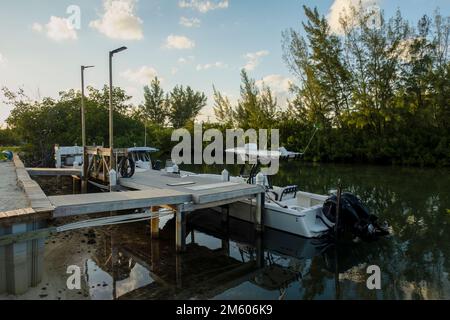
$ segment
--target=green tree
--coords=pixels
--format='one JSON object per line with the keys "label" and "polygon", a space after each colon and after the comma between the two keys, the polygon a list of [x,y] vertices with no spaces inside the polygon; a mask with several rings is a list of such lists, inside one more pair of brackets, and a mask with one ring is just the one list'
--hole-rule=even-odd
{"label": "green tree", "polygon": [[206,105],[207,99],[204,93],[194,91],[189,85],[185,88],[182,86],[176,86],[170,94],[169,99],[169,108],[168,117],[171,123],[174,128],[181,128],[185,126],[188,122],[193,122],[200,112]]}
{"label": "green tree", "polygon": [[144,104],[142,107],[143,114],[146,120],[151,122],[155,124],[163,125],[166,123],[167,115],[167,104],[165,95],[164,91],[161,86],[160,80],[156,76],[152,81],[150,87],[145,85],[144,90]]}
{"label": "green tree", "polygon": [[[80,114],[81,92],[70,90],[60,93],[59,99],[45,98],[40,101],[33,101],[20,90],[15,92],[3,87],[3,92],[6,99],[6,103],[12,105],[13,109],[7,121],[8,125],[18,138],[24,142],[23,150],[27,152],[28,158],[26,159],[30,165],[39,166],[51,166],[53,159],[53,148],[54,144],[65,145],[81,145],[81,119]],[[104,104],[107,91],[88,87],[86,99],[86,132],[88,144],[102,145],[109,140],[108,119],[108,107]],[[129,98],[122,89],[115,87],[113,99],[119,107],[114,112],[115,146],[120,147],[128,147],[143,140],[143,128],[140,123],[131,117],[131,107],[128,103]]]}
{"label": "green tree", "polygon": [[222,95],[222,93],[218,91],[215,87],[213,87],[214,95],[214,106],[213,108],[215,116],[218,121],[226,126],[231,127],[234,125],[234,113],[233,108],[230,101],[228,97]]}
{"label": "green tree", "polygon": [[253,128],[251,129],[265,128],[263,129],[271,128],[276,123],[277,111],[278,111],[277,100],[268,86],[263,85],[262,91],[257,87],[255,80],[250,78],[245,70],[242,70],[241,75],[242,82],[241,87],[241,95],[234,113],[234,116],[236,124],[239,128],[246,129]]}

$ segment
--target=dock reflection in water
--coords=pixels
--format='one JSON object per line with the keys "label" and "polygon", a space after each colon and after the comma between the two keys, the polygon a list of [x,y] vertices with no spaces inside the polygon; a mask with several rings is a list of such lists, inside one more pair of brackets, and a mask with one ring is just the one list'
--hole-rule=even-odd
{"label": "dock reflection in water", "polygon": [[[251,298],[255,292],[244,287],[258,287],[260,291],[255,298],[277,299],[282,298],[302,298],[297,295],[293,296],[286,295],[286,291],[292,283],[301,281],[313,258],[327,250],[327,245],[316,240],[307,240],[268,229],[263,238],[254,232],[253,225],[232,219],[228,227],[223,225],[220,214],[208,212],[194,214],[188,223],[187,242],[187,253],[180,255],[175,254],[173,234],[174,218],[161,222],[160,240],[151,240],[148,223],[137,223],[119,226],[98,228],[94,230],[81,230],[60,234],[49,238],[8,245],[0,248],[0,290],[0,298],[5,299],[205,299],[223,298],[228,299]],[[79,266],[82,271],[82,288],[78,290],[67,290],[67,267],[71,265]]]}
{"label": "dock reflection in water", "polygon": [[[209,212],[201,212],[188,217],[187,252],[179,257],[174,252],[174,220],[161,220],[160,240],[151,240],[149,222],[74,231],[59,234],[44,240],[0,248],[0,299],[216,299],[450,299],[449,221],[450,199],[449,171],[364,167],[359,168],[327,166],[305,168],[301,166],[281,170],[279,185],[299,183],[302,190],[321,194],[335,187],[340,178],[346,189],[361,196],[372,212],[389,221],[394,231],[392,237],[376,242],[334,246],[318,241],[304,239],[268,229],[261,239],[254,234],[253,226],[231,219],[229,229],[222,225],[220,215]],[[373,291],[366,289],[367,269],[371,265],[380,266],[382,274],[382,289]],[[67,266],[80,266],[82,273],[81,290],[67,290]],[[72,184],[64,191],[51,180],[47,189],[48,194],[72,193]],[[8,234],[12,230],[0,229]]]}
{"label": "dock reflection in water", "polygon": [[[42,278],[44,251],[44,239],[37,239],[8,245],[0,246],[0,297],[5,294],[16,295],[20,295],[26,293],[31,287],[35,287],[41,282]],[[8,234],[27,232],[46,226],[42,223],[38,224],[34,223],[12,225],[10,226],[0,226],[0,236]]]}

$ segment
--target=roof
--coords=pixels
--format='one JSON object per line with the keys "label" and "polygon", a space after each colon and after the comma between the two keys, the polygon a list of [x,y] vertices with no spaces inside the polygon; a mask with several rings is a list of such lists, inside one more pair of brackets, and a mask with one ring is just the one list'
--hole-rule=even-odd
{"label": "roof", "polygon": [[227,153],[234,153],[239,156],[245,161],[252,159],[265,159],[267,160],[280,158],[285,159],[295,159],[301,157],[302,155],[301,153],[291,152],[282,147],[278,151],[262,150],[258,149],[257,144],[246,144],[245,147],[241,147],[237,148],[229,149],[226,150]]}
{"label": "roof", "polygon": [[145,152],[154,153],[160,151],[159,149],[148,147],[133,147],[128,149],[128,152]]}

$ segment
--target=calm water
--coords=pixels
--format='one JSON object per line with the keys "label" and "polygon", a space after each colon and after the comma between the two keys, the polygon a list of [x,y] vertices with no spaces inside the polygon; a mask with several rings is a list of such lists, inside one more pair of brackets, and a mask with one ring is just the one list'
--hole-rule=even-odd
{"label": "calm water", "polygon": [[[393,229],[393,235],[377,242],[333,245],[321,241],[304,239],[269,229],[262,237],[255,236],[252,226],[232,219],[228,227],[221,224],[220,215],[210,212],[200,212],[188,217],[187,253],[177,256],[174,251],[174,219],[161,220],[161,238],[156,241],[150,238],[148,222],[67,232],[39,241],[30,241],[21,245],[0,247],[0,284],[0,298],[53,299],[292,299],[450,299],[450,177],[448,169],[420,169],[362,166],[314,166],[302,163],[290,163],[284,165],[274,182],[278,185],[296,184],[303,190],[316,193],[325,193],[336,188],[339,179],[346,190],[359,195],[371,211],[390,223]],[[79,266],[82,271],[82,289],[71,291],[66,288],[67,267],[71,265]],[[370,291],[366,286],[368,265],[378,265],[382,272],[382,290]],[[41,180],[48,193],[72,193],[72,187],[69,181]],[[203,171],[220,172],[220,168],[208,168]],[[14,258],[18,251],[25,259]],[[26,287],[18,285],[20,281],[28,283]],[[10,293],[22,293],[16,297]]]}

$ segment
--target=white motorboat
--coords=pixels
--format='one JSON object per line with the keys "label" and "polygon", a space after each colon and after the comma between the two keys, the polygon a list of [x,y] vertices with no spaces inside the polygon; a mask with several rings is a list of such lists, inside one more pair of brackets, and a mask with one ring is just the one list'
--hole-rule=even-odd
{"label": "white motorboat", "polygon": [[[271,186],[270,178],[259,172],[262,160],[265,164],[270,159],[288,160],[301,158],[302,154],[288,151],[282,147],[277,151],[258,150],[257,146],[249,144],[244,147],[226,150],[227,153],[233,153],[240,157],[246,162],[250,159],[256,160],[253,165],[248,176],[243,175],[245,170],[241,170],[241,176],[228,176],[225,171],[222,175],[216,174],[200,174],[178,170],[178,166],[173,163],[173,172],[179,172],[181,178],[186,178],[194,176],[203,177],[220,182],[228,181],[238,183],[260,184],[266,188],[265,207],[263,220],[264,226],[310,239],[322,237],[335,227],[336,215],[336,196],[330,195],[321,195],[300,191],[296,185],[284,187]],[[344,222],[350,224],[350,229],[355,235],[370,237],[385,233],[376,223],[376,217],[367,212],[357,197],[350,194],[343,194],[343,200],[347,203],[343,215],[349,218]],[[151,153],[158,152],[156,148],[131,148],[129,151],[136,163],[137,171],[157,170],[161,169],[161,163],[152,165]],[[231,204],[229,212],[232,217],[249,222],[254,222],[256,203],[256,199],[248,199]],[[166,170],[172,169],[171,165],[166,164]]]}
{"label": "white motorboat", "polygon": [[[278,187],[270,185],[269,180],[265,175],[262,182],[266,189],[265,212],[263,220],[266,227],[287,232],[307,238],[319,238],[328,232],[335,225],[322,212],[323,205],[330,196],[309,193],[299,191],[297,186]],[[249,176],[230,177],[230,182],[245,183],[256,184],[258,170],[261,159],[265,161],[276,158],[281,159],[298,159],[301,155],[300,153],[290,152],[283,148],[278,151],[274,151],[258,150],[256,145],[248,144],[243,148],[227,149],[226,153],[233,153],[240,157],[245,161],[251,159],[256,160],[255,164],[252,168]],[[254,211],[256,207],[255,200],[247,199],[230,205],[230,216],[249,222],[254,222]],[[181,175],[192,176],[201,176],[222,181],[223,175],[205,174],[198,174],[186,172],[182,172]]]}
{"label": "white motorboat", "polygon": [[154,163],[152,162],[151,155],[153,153],[159,152],[159,149],[154,148],[150,147],[134,147],[128,149],[129,154],[130,155],[135,164],[135,172],[142,172],[150,170],[154,168]]}
{"label": "white motorboat", "polygon": [[62,168],[73,167],[78,168],[82,166],[83,162],[83,147],[75,146],[66,147],[57,145],[55,145],[54,148],[55,168]]}

